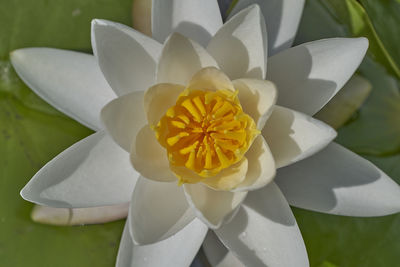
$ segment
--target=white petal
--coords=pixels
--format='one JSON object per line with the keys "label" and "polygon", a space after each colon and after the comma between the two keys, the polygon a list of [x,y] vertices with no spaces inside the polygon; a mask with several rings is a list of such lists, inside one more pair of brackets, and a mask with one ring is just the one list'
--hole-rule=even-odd
{"label": "white petal", "polygon": [[283,167],[308,157],[318,152],[330,143],[336,136],[336,131],[326,124],[304,114],[279,106],[275,106],[275,108],[262,131],[262,133],[268,144],[274,157],[277,168]]}
{"label": "white petal", "polygon": [[263,80],[251,79],[238,79],[233,82],[235,89],[239,90],[239,94],[240,104],[242,105],[244,112],[251,116],[257,125],[257,129],[263,129],[266,121],[272,112],[274,104],[276,103],[277,97],[277,91],[275,87],[271,82]]}
{"label": "white petal", "polygon": [[218,2],[214,0],[152,0],[152,28],[153,38],[163,43],[170,34],[174,32],[178,32],[196,41],[205,47],[211,38],[222,25],[222,20],[219,9]]}
{"label": "white petal", "polygon": [[34,207],[31,214],[31,219],[35,222],[46,224],[66,226],[67,225],[78,225],[97,224],[101,224],[118,220],[122,219],[127,217],[129,208],[129,203],[119,204],[120,205],[105,206],[85,208],[55,208],[46,206],[36,205]]}
{"label": "white petal", "polygon": [[186,267],[190,265],[201,245],[207,232],[207,227],[200,221],[196,219],[194,220],[179,232],[167,239],[154,244],[142,246],[134,245],[129,232],[129,218],[126,223],[122,236],[117,258],[116,267],[134,267],[138,266],[143,267],[152,267],[156,266],[171,267]]}
{"label": "white petal", "polygon": [[124,25],[104,20],[96,19],[92,21],[92,45],[94,53],[98,60],[101,69],[108,82],[117,95],[122,95],[138,90],[143,91],[155,83],[155,76],[157,61],[161,51],[161,45],[149,37],[131,28]]}
{"label": "white petal", "polygon": [[36,173],[35,175],[21,191],[21,196],[27,200],[41,205],[45,205],[62,208],[80,208],[111,205],[125,203],[129,202],[138,176],[129,162],[129,157],[128,153],[115,144],[113,140],[103,132],[97,132],[75,144],[61,153]]}
{"label": "white petal", "polygon": [[334,214],[352,216],[380,216],[400,212],[400,187],[384,173],[370,162],[357,155],[336,143],[332,143],[325,149],[311,157],[303,161],[288,167],[279,170],[276,181],[291,205],[316,211]]}
{"label": "white petal", "polygon": [[246,267],[236,257],[233,253],[226,248],[218,238],[214,232],[210,231],[207,234],[205,239],[203,243],[203,250],[209,262],[212,267]]}
{"label": "white petal", "polygon": [[95,58],[91,55],[82,53],[63,50],[47,48],[26,48],[13,51],[10,55],[11,61],[15,69],[24,82],[37,94],[47,102],[62,112],[88,127],[94,130],[98,130],[102,128],[99,115],[101,108],[116,96],[109,86],[103,76],[98,66]]}
{"label": "white petal", "polygon": [[268,66],[267,79],[273,81],[279,90],[278,104],[310,115],[314,115],[318,111],[340,90],[353,74],[361,62],[368,48],[368,40],[365,38],[331,38],[303,44],[284,51],[268,59]]}
{"label": "white petal", "polygon": [[275,54],[280,51],[291,47],[296,35],[297,30],[299,25],[305,0],[239,0],[238,2],[230,14],[231,16],[250,5],[254,4],[258,4],[264,16],[267,28],[268,36],[268,53],[270,56]]}
{"label": "white petal", "polygon": [[149,88],[144,94],[144,108],[146,113],[147,119],[148,124],[152,126],[156,126],[161,119],[166,113],[168,109],[175,105],[180,94],[184,91],[185,87],[181,85],[163,83],[161,84],[157,84]]}
{"label": "white petal", "polygon": [[274,159],[267,143],[263,137],[260,135],[256,137],[256,138],[251,146],[245,155],[248,160],[248,167],[245,179],[242,183],[237,186],[234,191],[246,191],[255,190],[260,188],[266,185],[272,181],[276,173],[276,169]]}
{"label": "white petal", "polygon": [[298,267],[305,266],[309,266],[306,249],[300,232],[295,219],[284,197],[275,183],[271,184],[259,190],[250,193],[235,217],[229,224],[224,225],[219,229],[215,230],[215,232],[224,244],[227,247],[232,251],[245,266],[264,266],[279,267],[294,266]]}
{"label": "white petal", "polygon": [[134,92],[115,99],[106,105],[101,111],[101,118],[106,129],[116,143],[128,152],[130,152],[132,143],[135,137],[142,127],[147,124],[143,101],[144,99],[144,94],[143,90],[138,92]]}
{"label": "white petal", "polygon": [[167,183],[157,182],[141,177],[136,184],[131,203],[130,210],[131,216],[130,223],[132,238],[135,244],[144,245],[158,242],[167,238],[175,234],[192,221],[195,217],[194,213],[190,208],[185,198],[183,188],[176,183]]}
{"label": "white petal", "polygon": [[167,153],[166,149],[161,146],[156,138],[155,134],[147,124],[140,130],[133,141],[130,156],[131,162],[135,169],[143,176],[154,181],[163,182],[177,182],[177,178],[171,171]]}
{"label": "white petal", "polygon": [[184,189],[187,200],[190,206],[195,210],[196,216],[213,229],[219,228],[221,224],[229,220],[232,214],[245,198],[248,192],[240,192],[218,191],[212,189],[202,184],[198,183],[196,184],[185,184]]}
{"label": "white petal", "polygon": [[221,68],[231,79],[248,78],[265,79],[267,56],[267,36],[264,19],[258,6],[254,5],[242,11],[227,22],[222,27],[211,40],[207,47],[207,51],[215,58]]}
{"label": "white petal", "polygon": [[186,85],[190,80],[193,75],[201,69],[209,66],[218,67],[217,63],[215,61],[202,46],[195,42],[178,33],[173,33],[165,43],[163,48],[157,69],[157,83],[172,83]]}

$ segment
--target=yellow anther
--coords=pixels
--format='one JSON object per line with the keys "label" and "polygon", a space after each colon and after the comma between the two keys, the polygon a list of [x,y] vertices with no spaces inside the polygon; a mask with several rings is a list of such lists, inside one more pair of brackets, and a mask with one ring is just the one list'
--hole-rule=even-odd
{"label": "yellow anther", "polygon": [[222,151],[219,146],[215,146],[215,150],[217,154],[219,160],[222,168],[225,168],[231,165],[232,163],[232,161],[227,158],[227,156]]}
{"label": "yellow anther", "polygon": [[167,138],[167,143],[171,146],[175,145],[182,137],[186,137],[190,135],[189,134],[185,132],[181,132],[177,135],[169,138]]}
{"label": "yellow anther", "polygon": [[190,119],[185,115],[183,114],[181,114],[177,116],[178,118],[182,120],[185,124],[189,124],[190,123]]}
{"label": "yellow anther", "polygon": [[175,115],[175,111],[173,107],[171,108],[169,108],[166,113],[166,116],[170,118],[173,118]]}
{"label": "yellow anther", "polygon": [[185,155],[191,152],[191,151],[195,151],[196,148],[199,142],[200,141],[197,141],[191,145],[188,146],[182,149],[181,148],[179,152],[184,155]]}
{"label": "yellow anther", "polygon": [[187,99],[182,102],[182,106],[185,107],[188,112],[193,116],[195,120],[199,122],[202,119],[200,114],[198,112],[196,108],[193,104],[191,100],[192,99]]}
{"label": "yellow anther", "polygon": [[176,127],[181,129],[185,129],[186,128],[186,124],[182,122],[178,121],[171,121],[171,124]]}
{"label": "yellow anther", "polygon": [[215,114],[214,114],[216,118],[218,118],[225,115],[226,114],[231,111],[232,111],[232,105],[226,101],[224,101],[222,106],[215,111]]}
{"label": "yellow anther", "polygon": [[195,154],[196,154],[195,150],[192,150],[189,155],[188,159],[185,164],[186,167],[190,169],[194,169],[195,165]]}
{"label": "yellow anther", "polygon": [[206,115],[206,110],[204,105],[203,104],[202,99],[201,101],[200,96],[199,98],[198,96],[194,98],[193,101],[194,103],[201,113],[203,117]]}

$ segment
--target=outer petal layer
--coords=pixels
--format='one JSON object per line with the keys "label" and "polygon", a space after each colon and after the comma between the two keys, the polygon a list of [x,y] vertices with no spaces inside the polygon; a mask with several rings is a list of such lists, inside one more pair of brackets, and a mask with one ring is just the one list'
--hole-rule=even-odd
{"label": "outer petal layer", "polygon": [[279,186],[291,205],[298,207],[316,211],[340,215],[355,216],[380,216],[400,212],[400,187],[384,173],[371,163],[336,143],[332,143],[326,148],[317,154],[303,161],[283,169],[279,170],[276,180]]}
{"label": "outer petal layer", "polygon": [[202,247],[207,258],[212,267],[245,267],[245,265],[237,259],[233,252],[229,251],[222,243],[213,231],[209,231],[203,243]]}
{"label": "outer petal layer", "polygon": [[123,232],[117,258],[116,267],[137,267],[135,266],[146,267],[162,266],[169,267],[188,267],[194,258],[203,241],[208,229],[200,220],[194,220],[181,231],[167,239],[154,244],[142,246],[134,245],[129,232],[129,220],[128,218]]}
{"label": "outer petal layer", "polygon": [[153,38],[163,43],[170,34],[174,32],[178,32],[196,41],[205,47],[212,36],[213,36],[222,25],[222,20],[217,1],[213,0],[192,1],[184,0],[152,0],[152,28]]}
{"label": "outer petal layer", "polygon": [[167,183],[155,182],[141,177],[136,184],[131,203],[130,210],[131,215],[130,220],[130,230],[134,243],[145,245],[161,241],[175,234],[192,221],[195,217],[194,213],[189,207],[184,195],[183,188],[174,183]]}
{"label": "outer petal layer", "polygon": [[368,48],[368,40],[365,38],[334,38],[309,42],[284,51],[268,59],[268,66],[267,79],[275,83],[279,91],[279,95],[278,104],[310,115],[314,115],[318,111],[338,92],[353,74],[361,62]]}
{"label": "outer petal layer", "polygon": [[283,50],[291,47],[296,35],[300,21],[304,4],[304,0],[239,0],[229,15],[232,16],[241,10],[252,4],[258,4],[264,16],[267,28],[268,36],[268,54],[271,56]]}
{"label": "outer petal layer", "polygon": [[246,266],[280,266],[284,267],[289,266],[309,266],[306,249],[300,232],[294,217],[289,206],[284,197],[274,182],[258,191],[252,191],[233,220],[215,231],[217,235],[221,240],[238,258]]}
{"label": "outer petal layer", "polygon": [[156,67],[157,61],[161,51],[161,45],[149,37],[124,25],[104,20],[96,19],[92,21],[92,45],[94,53],[98,60],[99,65],[108,82],[117,95],[123,95],[135,91],[143,91],[155,83],[155,79]]}
{"label": "outer petal layer", "polygon": [[222,26],[221,28],[211,40],[207,47],[207,51],[215,58],[221,68],[231,79],[248,78],[265,79],[267,56],[267,36],[264,19],[258,6],[254,5],[242,11]]}
{"label": "outer petal layer", "polygon": [[189,204],[196,212],[197,217],[207,224],[210,228],[215,229],[219,228],[223,222],[231,217],[231,215],[245,198],[248,192],[235,192],[237,193],[226,191],[216,191],[207,187],[199,183],[197,184],[185,184],[184,188],[187,200]]}
{"label": "outer petal layer", "polygon": [[118,146],[114,142],[110,137],[103,132],[98,132],[75,144],[60,154],[38,171],[25,187],[21,190],[21,196],[27,200],[41,205],[45,205],[62,208],[80,208],[111,205],[125,203],[129,202],[138,174],[134,171],[129,162],[128,154]]}
{"label": "outer petal layer", "polygon": [[336,131],[324,123],[306,115],[289,109],[278,106],[275,106],[275,108],[262,131],[262,134],[268,143],[275,160],[277,168],[283,167],[308,157],[322,149],[326,146],[336,137]]}
{"label": "outer petal layer", "polygon": [[202,46],[180,34],[174,33],[169,38],[164,45],[157,69],[157,83],[170,83],[186,85],[195,73],[201,69],[209,66],[218,67],[217,63],[215,61]]}
{"label": "outer petal layer", "polygon": [[47,48],[26,48],[13,51],[10,55],[11,61],[15,69],[24,82],[42,98],[57,109],[93,130],[98,130],[102,128],[100,121],[99,112],[104,105],[115,97],[114,93],[108,85],[101,72],[94,57],[87,54],[63,50]]}

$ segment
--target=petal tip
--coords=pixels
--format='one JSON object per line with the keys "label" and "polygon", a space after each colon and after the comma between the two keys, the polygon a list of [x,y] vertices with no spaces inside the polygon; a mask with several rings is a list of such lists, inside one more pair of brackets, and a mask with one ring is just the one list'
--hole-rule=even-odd
{"label": "petal tip", "polygon": [[107,24],[105,20],[101,19],[99,19],[95,18],[91,20],[91,23],[92,27],[96,25],[99,25],[106,26]]}
{"label": "petal tip", "polygon": [[20,48],[22,49],[17,49],[10,52],[9,54],[10,60],[13,66],[14,66],[14,64],[21,62],[24,57],[25,53],[28,48]]}
{"label": "petal tip", "polygon": [[32,195],[30,190],[29,189],[29,183],[23,187],[20,191],[19,193],[22,198],[27,201],[34,203],[36,203],[36,201],[35,201],[33,196]]}

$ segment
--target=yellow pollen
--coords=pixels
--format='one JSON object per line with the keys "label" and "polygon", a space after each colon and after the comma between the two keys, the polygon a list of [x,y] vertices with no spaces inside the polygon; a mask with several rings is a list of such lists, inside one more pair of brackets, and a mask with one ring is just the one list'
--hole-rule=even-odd
{"label": "yellow pollen", "polygon": [[[238,99],[238,92],[226,90],[208,91],[210,90],[192,90],[188,88],[177,99],[175,106],[169,108],[164,116],[153,130],[158,138],[162,138],[163,140],[158,139],[161,145],[165,147],[167,151],[169,160],[171,165],[179,167],[184,167],[196,173],[202,179],[210,179],[224,169],[240,161],[248,149],[254,139],[259,133],[252,118],[243,112],[242,108]],[[193,181],[187,177],[180,177],[180,183],[195,183],[200,180]]]}

